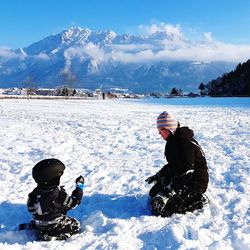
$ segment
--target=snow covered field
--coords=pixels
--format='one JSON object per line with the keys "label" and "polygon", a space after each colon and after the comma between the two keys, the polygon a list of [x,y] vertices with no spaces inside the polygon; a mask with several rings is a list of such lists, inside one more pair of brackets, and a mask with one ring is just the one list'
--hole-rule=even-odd
{"label": "snow covered field", "polygon": [[[250,191],[250,98],[195,98],[193,99],[117,100],[107,101],[33,100],[0,100],[0,245],[0,249],[108,249],[235,249],[243,250],[250,249],[250,215],[249,211]],[[211,203],[201,211],[164,218],[150,216],[147,206],[147,193],[150,187],[144,181],[146,177],[155,173],[165,164],[164,153],[165,143],[157,133],[154,119],[164,110],[173,114],[181,123],[193,129],[198,140],[206,154],[210,176],[210,183],[207,193]],[[81,174],[86,177],[86,184],[84,198],[81,205],[68,214],[81,221],[83,232],[65,241],[35,242],[32,233],[28,231],[17,232],[17,225],[30,219],[26,206],[27,195],[36,186],[30,172],[35,163],[49,157],[58,158],[66,164],[66,170],[60,181],[69,193],[73,190],[76,177]]]}

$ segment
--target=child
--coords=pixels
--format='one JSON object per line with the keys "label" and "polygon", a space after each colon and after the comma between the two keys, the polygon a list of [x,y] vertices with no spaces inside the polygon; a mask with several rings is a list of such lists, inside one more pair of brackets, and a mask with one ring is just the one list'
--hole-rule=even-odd
{"label": "child", "polygon": [[35,226],[38,232],[38,240],[50,241],[53,237],[58,240],[64,240],[77,233],[80,231],[80,223],[76,219],[66,216],[67,211],[75,207],[80,204],[83,195],[84,179],[81,175],[76,180],[76,187],[70,197],[64,190],[63,186],[59,186],[60,182],[60,178],[63,174],[65,166],[60,160],[54,159],[46,159],[37,163],[33,168],[32,175],[38,186],[29,194],[27,203],[28,209],[34,220]]}
{"label": "child", "polygon": [[178,121],[168,113],[165,111],[157,117],[157,128],[159,133],[166,142],[165,151],[165,156],[168,162],[158,173],[146,179],[146,183],[155,183],[149,193],[153,213],[163,217],[170,216],[174,213],[184,213],[187,211],[193,211],[202,207],[208,201],[203,194],[205,193],[209,180],[206,160],[203,151],[197,141],[193,138],[194,134],[192,130],[187,127],[181,127]]}

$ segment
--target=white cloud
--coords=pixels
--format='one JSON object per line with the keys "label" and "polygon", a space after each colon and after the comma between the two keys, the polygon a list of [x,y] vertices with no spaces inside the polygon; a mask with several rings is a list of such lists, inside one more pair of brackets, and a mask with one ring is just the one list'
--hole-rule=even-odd
{"label": "white cloud", "polygon": [[49,60],[50,58],[47,54],[43,53],[41,53],[36,56],[38,59],[45,60]]}
{"label": "white cloud", "polygon": [[212,42],[212,33],[210,32],[205,32],[204,35],[206,41],[208,42]]}
{"label": "white cloud", "polygon": [[107,54],[100,48],[96,45],[92,43],[89,43],[82,46],[76,47],[72,47],[68,49],[66,49],[64,53],[64,57],[67,59],[70,59],[77,56],[78,57],[81,59],[84,59],[89,58],[94,59],[98,61],[102,61],[107,60],[108,54]]}
{"label": "white cloud", "polygon": [[181,28],[179,24],[174,25],[170,24],[166,24],[163,22],[162,22],[158,24],[144,25],[139,25],[139,30],[140,28],[141,32],[146,34],[147,35],[151,35],[157,32],[163,32],[174,35],[176,37],[183,38],[183,34],[181,30]]}
{"label": "white cloud", "polygon": [[144,25],[140,25],[140,29],[148,36],[159,31],[174,35],[180,39],[174,40],[162,40],[161,42],[157,41],[148,41],[148,43],[140,44],[113,45],[112,59],[115,60],[128,63],[129,62],[134,63],[139,62],[162,61],[217,61],[240,62],[244,62],[250,58],[250,45],[237,45],[214,41],[211,32],[204,32],[202,41],[187,40],[182,32],[180,25],[175,25],[160,23],[161,24]]}
{"label": "white cloud", "polygon": [[99,60],[104,58],[107,60],[111,58],[113,59],[111,60],[127,63],[155,62],[156,61],[216,61],[239,62],[243,62],[249,59],[250,55],[250,45],[241,45],[227,44],[225,43],[212,41],[211,35],[205,35],[206,41],[196,42],[168,43],[163,43],[157,47],[151,44],[143,44],[143,46],[135,44],[131,45],[122,45],[112,46],[112,53],[104,54],[103,50],[99,57],[98,53],[93,54],[91,50],[87,51],[89,52],[88,56],[97,59],[99,58],[98,62],[106,60]]}
{"label": "white cloud", "polygon": [[163,48],[157,51],[155,51],[148,49],[139,51],[135,53],[131,53],[122,49],[113,51],[112,56],[113,60],[124,62],[129,62],[134,63],[139,62],[162,61],[218,61],[239,62],[243,62],[249,59],[250,55],[250,45],[238,45],[226,44],[218,42],[211,42],[207,43],[206,42],[202,43],[191,43],[175,48]]}
{"label": "white cloud", "polygon": [[4,58],[6,60],[16,58],[20,56],[14,52],[13,51],[9,49],[4,47],[0,47],[0,57]]}
{"label": "white cloud", "polygon": [[70,70],[71,62],[72,58],[77,57],[80,61],[84,61],[86,59],[94,59],[95,62],[99,63],[107,60],[110,59],[110,55],[107,53],[106,53],[100,48],[96,45],[92,43],[88,43],[78,47],[73,47],[66,50],[65,49],[64,56],[66,60],[65,67],[65,71]]}
{"label": "white cloud", "polygon": [[21,49],[15,51],[5,47],[0,47],[0,61],[3,62],[7,62],[9,60],[15,59],[20,60],[24,60],[27,56],[25,52]]}
{"label": "white cloud", "polygon": [[149,49],[153,50],[158,48],[152,44],[148,44],[144,43],[146,44],[111,44],[110,46],[113,50],[117,51],[132,52],[143,50]]}

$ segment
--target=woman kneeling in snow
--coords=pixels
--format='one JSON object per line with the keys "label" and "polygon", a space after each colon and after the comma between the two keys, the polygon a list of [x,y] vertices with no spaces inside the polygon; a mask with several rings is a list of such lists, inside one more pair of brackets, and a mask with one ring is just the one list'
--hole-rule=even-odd
{"label": "woman kneeling in snow", "polygon": [[147,184],[155,183],[149,193],[153,214],[165,217],[170,216],[174,213],[184,213],[187,211],[193,211],[201,208],[207,203],[207,199],[204,194],[207,188],[208,182],[209,181],[206,161],[205,156],[198,142],[193,138],[194,134],[192,130],[187,127],[181,127],[178,121],[173,118],[170,114],[165,111],[157,117],[157,128],[159,133],[166,142],[165,151],[165,155],[168,163],[156,174],[146,179]]}

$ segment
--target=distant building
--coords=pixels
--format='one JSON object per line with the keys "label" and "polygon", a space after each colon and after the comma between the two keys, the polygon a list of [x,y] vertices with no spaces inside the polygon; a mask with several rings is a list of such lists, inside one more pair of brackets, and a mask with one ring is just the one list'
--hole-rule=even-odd
{"label": "distant building", "polygon": [[55,90],[53,89],[38,89],[36,92],[37,95],[48,96],[53,96],[55,94]]}

